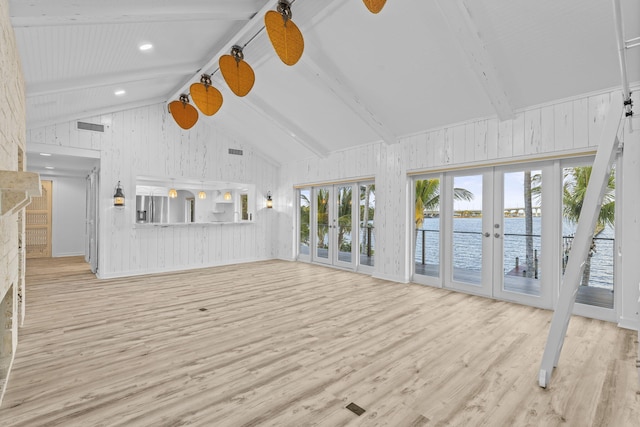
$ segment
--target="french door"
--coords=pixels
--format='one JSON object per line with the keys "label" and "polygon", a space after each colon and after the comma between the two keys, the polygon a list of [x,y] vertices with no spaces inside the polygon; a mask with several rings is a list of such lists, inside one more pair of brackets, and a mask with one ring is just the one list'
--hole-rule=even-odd
{"label": "french door", "polygon": [[434,284],[461,291],[543,307],[552,307],[552,280],[542,281],[543,267],[554,262],[550,252],[544,246],[553,240],[549,235],[552,218],[542,215],[542,205],[548,205],[549,192],[542,192],[543,177],[550,173],[550,167],[537,165],[522,165],[511,167],[489,168],[452,172],[416,180],[416,232],[414,280],[423,283]]}
{"label": "french door", "polygon": [[356,264],[358,240],[355,236],[357,220],[357,204],[358,185],[349,183],[318,187],[313,188],[313,228],[313,244],[312,261],[347,268],[354,269]]}

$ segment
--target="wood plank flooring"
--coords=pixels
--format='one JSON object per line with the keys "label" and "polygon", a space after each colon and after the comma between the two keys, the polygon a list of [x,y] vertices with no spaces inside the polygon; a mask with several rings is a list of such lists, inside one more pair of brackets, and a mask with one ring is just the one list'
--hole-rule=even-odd
{"label": "wood plank flooring", "polygon": [[[113,280],[97,280],[80,258],[27,261],[28,302],[26,324],[20,331],[19,347],[0,415],[0,426],[423,426],[559,426],[637,426],[640,419],[640,398],[635,363],[637,334],[604,322],[578,317],[572,318],[562,354],[549,390],[538,388],[536,378],[551,316],[548,311],[428,287],[392,283],[358,274],[307,264],[274,261]],[[352,401],[367,411],[359,417],[344,408]]]}

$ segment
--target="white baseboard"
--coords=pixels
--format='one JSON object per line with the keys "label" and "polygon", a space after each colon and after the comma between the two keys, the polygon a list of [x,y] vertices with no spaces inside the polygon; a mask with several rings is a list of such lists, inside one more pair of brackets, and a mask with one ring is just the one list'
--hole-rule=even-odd
{"label": "white baseboard", "polygon": [[371,277],[375,278],[405,284],[409,283],[409,279],[400,276],[384,274],[385,273],[374,272]]}
{"label": "white baseboard", "polygon": [[618,325],[621,328],[633,330],[637,331],[640,330],[640,320],[634,319],[619,318]]}
{"label": "white baseboard", "polygon": [[231,260],[206,264],[173,266],[169,267],[163,267],[141,270],[135,270],[115,272],[103,273],[99,271],[96,275],[99,279],[109,279],[144,275],[155,274],[170,273],[189,270],[195,270],[229,265],[240,264],[272,260],[272,258],[257,258],[253,259],[245,259]]}

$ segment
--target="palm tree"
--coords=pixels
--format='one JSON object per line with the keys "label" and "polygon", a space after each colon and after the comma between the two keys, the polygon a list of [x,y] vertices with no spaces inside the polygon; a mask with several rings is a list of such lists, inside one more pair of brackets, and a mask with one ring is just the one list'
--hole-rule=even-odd
{"label": "palm tree", "polygon": [[325,189],[319,188],[317,194],[317,206],[316,210],[317,218],[316,217],[317,225],[317,247],[326,247],[325,238],[328,234],[329,224],[328,209],[329,203],[328,199],[329,195],[329,191]]}
{"label": "palm tree", "polygon": [[532,175],[532,171],[526,170],[524,173],[524,201],[526,248],[526,277],[535,277],[535,266],[533,237],[533,201],[536,200],[540,206],[542,186],[541,185],[541,174],[539,173]]}
{"label": "palm tree", "polygon": [[[366,185],[360,187],[360,199],[365,201],[361,212],[362,224],[362,228],[369,228],[369,218],[373,216],[374,211],[371,207],[371,195],[374,194],[375,196],[375,184],[368,185],[364,184]],[[370,237],[370,233],[365,233],[365,241],[361,246],[361,254],[367,254],[367,249],[371,244],[368,240]]]}
{"label": "palm tree", "polygon": [[[567,168],[564,173],[563,194],[563,216],[572,223],[577,223],[579,219],[592,169],[592,167],[581,167]],[[601,209],[598,216],[596,228],[593,234],[596,235],[607,225],[613,225],[615,218],[615,172],[613,169],[608,179],[607,187],[602,202]],[[589,282],[591,257],[595,251],[595,243],[592,242],[591,249],[588,255],[583,273],[582,285],[587,286]]]}
{"label": "palm tree", "polygon": [[300,243],[309,246],[310,229],[310,201],[306,193],[300,192],[300,199],[301,200],[300,207]]}
{"label": "palm tree", "polygon": [[339,202],[338,207],[338,238],[339,250],[350,251],[350,248],[346,247],[346,242],[343,242],[344,234],[351,233],[352,223],[352,186],[347,186],[345,187],[340,187],[338,191]]}
{"label": "palm tree", "polygon": [[[426,179],[424,180],[416,180],[415,185],[415,229],[414,242],[417,242],[418,230],[422,228],[424,221],[424,210],[436,210],[439,206],[440,184],[438,179]],[[470,201],[474,197],[473,193],[468,190],[461,188],[454,188],[454,199]]]}
{"label": "palm tree", "polygon": [[[436,210],[439,206],[439,198],[440,186],[439,179],[426,179],[424,180],[416,180],[415,187],[415,225],[416,231],[422,227],[424,220],[424,210]],[[454,200],[464,200],[468,201],[473,200],[474,195],[468,190],[461,188],[454,188]]]}

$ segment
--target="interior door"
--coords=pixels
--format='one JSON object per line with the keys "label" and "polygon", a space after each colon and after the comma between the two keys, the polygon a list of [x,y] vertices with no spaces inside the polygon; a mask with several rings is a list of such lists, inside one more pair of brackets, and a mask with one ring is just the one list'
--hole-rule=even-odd
{"label": "interior door", "polygon": [[98,171],[94,169],[87,178],[87,199],[86,214],[86,228],[85,233],[86,237],[85,256],[85,260],[90,264],[92,273],[96,273],[98,268],[98,203],[99,199],[98,194]]}
{"label": "interior door", "polygon": [[52,230],[52,181],[41,180],[42,190],[41,196],[33,198],[31,202],[26,208],[25,237],[26,258],[34,258],[51,257],[52,251],[52,244],[51,240]]}

